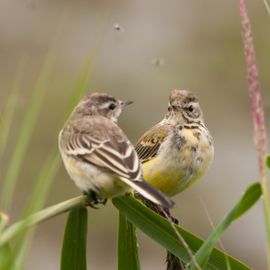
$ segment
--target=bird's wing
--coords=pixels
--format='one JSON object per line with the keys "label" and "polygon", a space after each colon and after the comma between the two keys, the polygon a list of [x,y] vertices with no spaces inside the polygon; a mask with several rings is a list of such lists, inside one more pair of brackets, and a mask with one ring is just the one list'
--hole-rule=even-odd
{"label": "bird's wing", "polygon": [[[107,125],[95,126],[95,129],[88,129],[88,133],[84,129],[84,133],[68,132],[69,131],[60,133],[60,146],[66,153],[68,155],[109,171],[119,176],[120,179],[148,199],[167,208],[173,207],[173,202],[165,197],[161,192],[157,190],[149,184],[142,180],[142,177],[140,161],[134,148],[120,128],[112,123],[107,122]],[[100,132],[99,137],[97,130]]]}
{"label": "bird's wing", "polygon": [[124,138],[119,139],[119,137],[104,138],[100,138],[94,137],[89,134],[73,133],[65,133],[61,146],[65,148],[67,155],[72,156],[96,166],[102,168],[111,172],[121,177],[124,177],[128,179],[139,179],[141,175],[140,161],[133,147],[129,141]]}
{"label": "bird's wing", "polygon": [[145,133],[138,141],[135,147],[135,149],[142,163],[146,162],[156,156],[160,148],[160,147],[164,140],[169,134],[169,127],[164,125],[162,125],[162,126],[158,124]]}

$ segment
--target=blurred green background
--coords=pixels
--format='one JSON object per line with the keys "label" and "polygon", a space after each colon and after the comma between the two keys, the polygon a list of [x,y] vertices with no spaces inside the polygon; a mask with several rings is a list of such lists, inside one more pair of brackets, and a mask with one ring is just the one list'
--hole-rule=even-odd
{"label": "blurred green background", "polygon": [[[134,144],[142,133],[162,118],[165,113],[168,95],[172,89],[189,89],[199,97],[206,121],[215,141],[215,158],[213,166],[201,182],[174,198],[177,204],[173,212],[179,219],[182,225],[205,239],[212,229],[205,208],[215,224],[233,206],[246,186],[259,179],[254,142],[246,79],[245,63],[240,32],[241,28],[238,12],[238,1],[152,0],[123,1],[117,0],[104,1],[80,0],[75,1],[25,0],[0,0],[0,111],[4,109],[17,73],[21,72],[22,80],[16,112],[7,146],[0,165],[0,189],[15,141],[18,139],[18,131],[35,85],[49,48],[54,44],[55,53],[53,70],[29,147],[21,169],[10,216],[11,222],[17,219],[34,185],[38,173],[46,157],[57,143],[58,133],[64,121],[63,115],[78,76],[90,56],[93,62],[88,91],[103,91],[123,99],[131,99],[136,103],[128,108],[120,119],[120,124]],[[222,240],[226,251],[256,269],[266,269],[265,238],[262,205],[258,204],[251,211],[228,230]],[[117,211],[108,203],[106,207],[100,207],[99,211],[89,209],[89,269],[116,269]],[[39,226],[29,253],[26,269],[59,269],[61,244],[66,216],[64,215],[46,222]],[[248,1],[255,45],[266,111],[266,122],[269,122],[270,104],[269,50],[270,44],[270,20],[262,1]],[[146,237],[139,234],[142,269],[153,270],[164,269],[164,250]],[[80,194],[62,167],[51,188],[46,205],[50,205]]]}

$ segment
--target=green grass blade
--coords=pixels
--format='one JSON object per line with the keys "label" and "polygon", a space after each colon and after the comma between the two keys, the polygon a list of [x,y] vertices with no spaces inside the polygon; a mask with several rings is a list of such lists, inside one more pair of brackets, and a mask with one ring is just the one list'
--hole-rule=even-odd
{"label": "green grass blade", "polygon": [[22,240],[21,241],[20,245],[17,245],[17,243],[13,245],[13,257],[17,258],[14,260],[9,264],[9,270],[19,270],[24,269],[24,264],[26,260],[26,255],[30,244],[34,235],[35,231],[35,229],[34,229],[29,232],[27,232],[26,237],[22,238],[19,237],[19,241]]}
{"label": "green grass blade", "polygon": [[55,149],[48,157],[45,161],[43,167],[39,176],[38,176],[36,184],[33,190],[24,210],[23,217],[25,217],[39,210],[43,207],[44,204],[51,185],[56,176],[57,173],[60,166],[60,161],[59,154],[58,154]]}
{"label": "green grass blade", "polygon": [[[4,270],[9,269],[8,267],[10,263],[11,261],[12,263],[12,255],[11,250],[9,244],[5,244],[4,246],[0,247],[0,270]],[[1,212],[0,213],[0,236],[1,234],[1,233],[5,227],[8,221],[8,216],[5,214]]]}
{"label": "green grass blade", "polygon": [[[124,196],[122,197],[114,198],[113,203],[132,223],[151,238],[185,262],[190,263],[190,257],[187,250],[183,247],[169,221],[147,208],[143,204],[131,197]],[[250,270],[250,268],[236,259],[218,249],[214,249],[209,259],[206,269],[209,270],[227,270],[226,258],[228,260],[233,270]],[[176,225],[176,228],[181,236],[182,236],[192,252],[194,253],[200,248],[203,243],[201,239],[182,228]]]}
{"label": "green grass blade", "polygon": [[[202,268],[206,265],[210,255],[213,249],[220,238],[224,232],[229,226],[231,223],[237,219],[247,211],[257,202],[260,197],[262,193],[261,187],[260,183],[255,183],[248,188],[241,198],[233,208],[229,212],[223,219],[200,248],[195,255],[196,260]],[[195,269],[195,267],[191,265],[191,269]]]}
{"label": "green grass blade", "polygon": [[22,220],[17,222],[9,227],[0,234],[0,247],[12,240],[12,239],[16,237],[29,228],[37,224],[53,217],[57,216],[74,208],[80,206],[90,203],[90,198],[82,195],[62,202],[44,209]]}
{"label": "green grass blade", "polygon": [[0,247],[0,270],[7,270],[11,269],[9,267],[10,264],[14,258],[12,254],[11,249],[9,244],[5,244],[4,246]]}
{"label": "green grass blade", "polygon": [[[60,163],[60,159],[56,149],[47,159],[44,164],[34,189],[25,209],[23,215],[25,217],[40,209],[44,204],[47,194],[52,183],[58,170]],[[70,98],[68,104],[67,109],[65,113],[64,118],[66,118],[70,111],[75,105],[85,92],[89,83],[94,62],[95,58],[95,53],[97,48],[92,49],[88,59],[80,72],[77,80],[75,84]],[[15,244],[16,248],[16,256],[17,258],[13,266],[12,270],[22,269],[26,256],[25,256],[34,233],[34,231],[26,233],[26,239],[22,234],[22,237],[19,237]]]}
{"label": "green grass blade", "polygon": [[[44,204],[50,187],[54,179],[60,165],[60,161],[59,154],[56,152],[59,150],[55,150],[47,159],[44,164],[40,174],[38,178],[37,183],[24,211],[23,217],[25,217],[40,209]],[[92,51],[92,53],[84,66],[80,72],[77,80],[75,84],[70,98],[68,104],[67,109],[65,113],[64,118],[66,118],[70,111],[75,105],[85,92],[87,88],[90,78],[94,61],[95,56]],[[26,254],[34,232],[32,231],[27,233],[27,240],[23,237],[18,239],[16,243],[16,249],[19,249],[19,254],[16,255],[17,257],[13,270],[22,269]]]}
{"label": "green grass blade", "polygon": [[2,200],[1,204],[4,209],[8,209],[10,206],[11,200],[13,196],[14,189],[21,165],[28,145],[30,140],[31,135],[34,129],[38,114],[40,110],[43,98],[48,81],[52,71],[54,55],[52,50],[50,50],[47,56],[43,67],[34,90],[25,115],[21,128],[19,132],[17,141],[16,141],[11,159],[8,166],[3,188],[2,193]]}
{"label": "green grass blade", "polygon": [[[57,154],[55,150],[52,154],[48,156],[47,160],[45,161],[42,169],[38,177],[33,191],[32,191],[29,199],[24,210],[22,217],[25,218],[34,212],[38,211],[42,208],[44,204],[51,185],[58,171],[60,163],[59,155]],[[14,264],[11,269],[13,270],[18,269],[23,269],[23,265],[25,261],[28,248],[34,233],[33,229],[31,232],[24,231],[21,235],[18,236],[14,244],[14,248],[13,252],[16,256],[16,261],[15,259]]]}
{"label": "green grass blade", "polygon": [[136,233],[136,229],[134,225],[128,221],[126,217],[120,212],[119,215],[118,241],[118,270],[127,270],[125,269],[134,270],[140,270],[140,265],[138,253],[138,249]]}
{"label": "green grass blade", "polygon": [[80,207],[72,210],[69,214],[67,222],[65,231],[61,257],[61,270],[86,270],[87,268],[86,246],[87,234],[87,209],[84,207]]}
{"label": "green grass blade", "polygon": [[[211,218],[210,213],[209,213],[207,208],[202,199],[201,198],[201,203],[204,209],[204,213],[205,212],[209,222],[211,226],[212,230],[214,230],[216,226],[215,227],[214,223]],[[226,260],[227,270],[231,270],[231,268],[229,260],[226,257]],[[225,250],[224,246],[220,238],[218,242],[218,243],[221,248]]]}
{"label": "green grass blade", "polygon": [[[11,251],[9,244],[6,244],[1,247],[0,248],[0,270],[4,270],[9,269],[8,266],[12,260],[12,256]],[[1,212],[0,213],[0,236],[3,229],[4,229],[8,221],[8,216],[5,214]]]}
{"label": "green grass blade", "polygon": [[5,213],[1,212],[0,213],[0,235],[1,233],[7,224],[8,222],[8,217]]}
{"label": "green grass blade", "polygon": [[0,144],[0,156],[2,156],[2,152],[3,153],[8,140],[8,136],[10,129],[12,121],[14,115],[15,109],[18,99],[18,98],[17,94],[11,93],[6,104],[5,110],[4,111],[1,117],[1,125]]}
{"label": "green grass blade", "polygon": [[1,129],[0,138],[0,156],[1,156],[7,143],[10,130],[15,110],[18,100],[18,93],[22,83],[22,78],[26,63],[25,58],[22,58],[18,66],[18,70],[16,73],[12,88],[10,92],[10,94],[6,104],[5,109],[0,120],[0,131]]}
{"label": "green grass blade", "polygon": [[270,170],[270,156],[269,154],[266,158],[266,165]]}
{"label": "green grass blade", "polygon": [[267,1],[268,0],[263,0],[264,2],[264,4],[266,8],[268,14],[270,17],[270,7]]}

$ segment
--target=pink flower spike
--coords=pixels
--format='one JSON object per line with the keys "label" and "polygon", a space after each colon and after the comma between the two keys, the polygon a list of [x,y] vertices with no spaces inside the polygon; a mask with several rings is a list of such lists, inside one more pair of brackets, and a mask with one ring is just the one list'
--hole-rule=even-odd
{"label": "pink flower spike", "polygon": [[246,60],[247,70],[247,76],[249,91],[251,102],[251,106],[252,116],[254,128],[254,138],[257,150],[258,159],[261,178],[264,179],[266,176],[265,160],[266,154],[267,144],[267,140],[265,128],[264,113],[263,104],[260,87],[259,78],[259,72],[258,67],[256,61],[255,52],[252,39],[250,22],[245,2],[244,0],[240,0],[240,15],[242,26],[242,37],[244,45],[244,51]]}

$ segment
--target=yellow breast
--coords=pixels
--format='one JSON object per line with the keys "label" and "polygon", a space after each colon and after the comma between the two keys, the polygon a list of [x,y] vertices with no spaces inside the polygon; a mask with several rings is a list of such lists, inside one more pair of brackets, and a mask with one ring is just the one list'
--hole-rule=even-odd
{"label": "yellow breast", "polygon": [[172,167],[170,169],[169,165],[165,170],[161,163],[154,159],[151,160],[143,164],[143,175],[145,180],[158,189],[164,193],[170,196],[172,196],[178,188],[180,179],[184,178],[184,174],[182,171]]}
{"label": "yellow breast", "polygon": [[206,139],[202,133],[200,137],[194,135],[193,131],[188,129],[182,131],[184,139],[182,147],[178,147],[173,138],[169,138],[165,141],[163,143],[157,155],[143,164],[143,175],[145,180],[167,195],[172,196],[184,190],[197,180],[201,178],[212,162],[213,158],[213,145],[210,143],[207,137]]}

